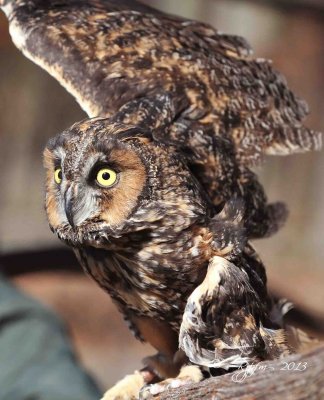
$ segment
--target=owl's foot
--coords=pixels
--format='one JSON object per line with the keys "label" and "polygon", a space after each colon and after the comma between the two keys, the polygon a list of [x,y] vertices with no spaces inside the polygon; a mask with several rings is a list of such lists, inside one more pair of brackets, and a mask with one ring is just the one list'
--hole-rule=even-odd
{"label": "owl's foot", "polygon": [[146,384],[152,381],[155,376],[151,375],[150,371],[146,371],[136,371],[132,374],[126,376],[105,393],[101,400],[134,400],[138,399],[138,396],[141,388]]}
{"label": "owl's foot", "polygon": [[176,378],[172,378],[164,380],[158,383],[145,386],[141,389],[139,396],[139,400],[146,400],[153,399],[155,395],[157,395],[169,389],[178,388],[187,384],[196,383],[200,382],[204,378],[203,374],[198,366],[192,365],[182,367],[180,373]]}

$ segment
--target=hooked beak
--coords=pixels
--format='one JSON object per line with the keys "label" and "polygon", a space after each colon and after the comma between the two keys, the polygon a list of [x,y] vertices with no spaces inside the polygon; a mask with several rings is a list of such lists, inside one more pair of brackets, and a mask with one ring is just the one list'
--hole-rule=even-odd
{"label": "hooked beak", "polygon": [[64,197],[64,207],[67,219],[69,223],[72,227],[73,228],[75,227],[73,218],[74,214],[73,205],[73,185],[69,186],[65,192]]}

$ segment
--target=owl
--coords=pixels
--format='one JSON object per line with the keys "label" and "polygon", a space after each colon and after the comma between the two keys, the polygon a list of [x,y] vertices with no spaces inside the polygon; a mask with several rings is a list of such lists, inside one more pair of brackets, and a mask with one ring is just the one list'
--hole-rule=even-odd
{"label": "owl", "polygon": [[285,220],[286,210],[282,203],[269,204],[263,189],[252,169],[267,154],[280,155],[320,149],[322,136],[303,125],[308,106],[290,91],[284,79],[266,60],[253,58],[249,45],[241,38],[220,33],[209,25],[166,14],[135,1],[97,0],[0,0],[0,4],[8,17],[13,41],[24,54],[46,70],[74,95],[90,118],[75,124],[49,141],[44,152],[46,175],[46,210],[51,230],[74,251],[83,268],[111,297],[138,339],[149,342],[157,351],[157,355],[144,359],[144,368],[124,378],[105,394],[104,399],[124,399],[147,398],[169,387],[199,381],[210,374],[218,374],[249,363],[278,357],[291,351],[282,320],[287,304],[274,305],[267,293],[265,268],[250,243],[250,239],[266,237],[277,231]]}

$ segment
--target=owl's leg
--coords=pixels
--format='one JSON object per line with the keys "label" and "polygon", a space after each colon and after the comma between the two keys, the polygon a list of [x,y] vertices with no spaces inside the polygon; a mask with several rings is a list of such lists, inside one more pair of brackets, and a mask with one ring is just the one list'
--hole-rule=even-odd
{"label": "owl's leg", "polygon": [[199,382],[203,380],[204,376],[200,367],[196,365],[184,365],[181,369],[179,374],[174,378],[166,379],[158,383],[147,385],[149,386],[144,386],[140,392],[139,399],[144,400],[152,399],[152,397],[165,391],[166,390],[180,387],[186,385]]}
{"label": "owl's leg", "polygon": [[114,387],[107,391],[102,400],[115,400],[137,399],[141,388],[146,385],[160,381],[165,378],[174,377],[178,375],[182,365],[188,360],[182,351],[178,351],[178,338],[176,333],[167,325],[151,318],[130,316],[130,318],[133,326],[143,339],[157,349],[158,353],[154,356],[148,357],[143,360],[144,367],[141,371],[137,371],[132,374],[127,376],[117,383]]}
{"label": "owl's leg", "polygon": [[138,399],[138,394],[140,390],[145,384],[145,375],[140,371],[135,371],[133,374],[127,375],[122,379],[118,382],[110,389],[105,393],[101,400],[134,400]]}
{"label": "owl's leg", "polygon": [[161,379],[148,367],[144,367],[141,371],[136,371],[132,374],[127,375],[119,381],[110,389],[105,393],[101,400],[135,400],[139,399],[139,394],[141,390],[145,385],[149,385],[153,382],[155,382]]}
{"label": "owl's leg", "polygon": [[156,376],[155,381],[159,381],[163,379],[175,377],[179,374],[181,367],[187,362],[187,358],[182,351],[177,351],[174,355],[168,356],[160,352],[152,356],[144,358],[142,362],[145,366],[145,368],[152,372]]}
{"label": "owl's leg", "polygon": [[197,383],[203,379],[203,374],[199,366],[191,365],[186,365],[181,368],[179,374],[174,378],[165,379],[158,383],[150,384],[160,378],[153,372],[146,368],[140,371],[136,371],[132,374],[126,376],[105,393],[101,400],[138,400],[136,399],[144,400],[149,399],[153,396],[163,392],[168,389],[175,388],[192,383]]}
{"label": "owl's leg", "polygon": [[[180,369],[184,361],[183,352],[181,351],[172,358],[161,353],[158,353],[154,356],[146,357],[143,361],[145,367],[139,371],[136,371],[132,374],[126,376],[107,391],[101,400],[129,400],[138,399],[140,390],[145,386],[145,388],[155,387],[154,392],[156,393],[163,392],[162,385],[159,390],[153,383],[158,382],[167,377],[173,376],[178,378]],[[180,379],[184,379],[189,377],[182,375],[180,371]],[[169,380],[171,383],[172,379]]]}

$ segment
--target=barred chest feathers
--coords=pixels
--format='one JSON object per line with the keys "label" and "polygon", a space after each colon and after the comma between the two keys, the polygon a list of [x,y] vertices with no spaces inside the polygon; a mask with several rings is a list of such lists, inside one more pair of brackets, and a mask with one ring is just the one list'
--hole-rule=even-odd
{"label": "barred chest feathers", "polygon": [[155,238],[150,243],[138,249],[136,244],[129,242],[127,246],[116,250],[107,249],[88,247],[74,249],[76,255],[83,268],[103,289],[109,293],[121,312],[126,313],[132,312],[136,315],[143,316],[147,315],[163,321],[169,321],[171,326],[175,329],[179,329],[187,298],[196,286],[203,280],[207,270],[208,261],[212,253],[210,244],[214,238],[207,228],[201,227],[194,227],[182,232],[176,240],[171,242]]}

